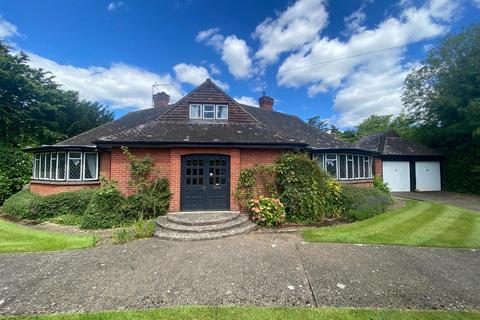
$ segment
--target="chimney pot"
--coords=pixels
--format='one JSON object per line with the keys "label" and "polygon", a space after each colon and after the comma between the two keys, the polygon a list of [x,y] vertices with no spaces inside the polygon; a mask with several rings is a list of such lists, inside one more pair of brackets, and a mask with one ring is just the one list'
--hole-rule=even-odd
{"label": "chimney pot", "polygon": [[267,96],[264,95],[258,99],[260,108],[264,110],[271,111],[273,111],[274,98]]}
{"label": "chimney pot", "polygon": [[161,93],[155,93],[152,98],[153,100],[154,109],[155,108],[160,108],[165,109],[167,108],[169,104],[170,96],[164,92],[159,92]]}

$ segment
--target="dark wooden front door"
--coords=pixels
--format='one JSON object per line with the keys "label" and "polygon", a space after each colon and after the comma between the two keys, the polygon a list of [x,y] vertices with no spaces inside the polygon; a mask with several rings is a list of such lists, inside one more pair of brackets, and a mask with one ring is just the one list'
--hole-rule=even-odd
{"label": "dark wooden front door", "polygon": [[211,210],[229,210],[230,206],[230,160],[228,156],[218,155],[190,155],[182,157],[181,176],[181,211]]}

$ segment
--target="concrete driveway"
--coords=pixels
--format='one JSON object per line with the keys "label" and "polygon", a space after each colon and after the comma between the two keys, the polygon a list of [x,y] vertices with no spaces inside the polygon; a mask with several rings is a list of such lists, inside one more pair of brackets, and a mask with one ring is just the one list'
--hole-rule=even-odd
{"label": "concrete driveway", "polygon": [[480,196],[478,195],[458,193],[452,192],[441,191],[439,192],[397,192],[393,193],[394,195],[406,198],[420,200],[436,201],[450,205],[466,208],[471,210],[480,211]]}
{"label": "concrete driveway", "polygon": [[64,252],[8,254],[0,255],[0,314],[22,314],[106,310],[133,308],[147,308],[176,305],[252,305],[275,306],[324,306],[480,309],[480,251],[472,250],[421,248],[409,247],[305,243],[298,234],[262,234],[255,233],[226,239],[197,242],[171,242],[154,239],[138,241],[125,245]]}

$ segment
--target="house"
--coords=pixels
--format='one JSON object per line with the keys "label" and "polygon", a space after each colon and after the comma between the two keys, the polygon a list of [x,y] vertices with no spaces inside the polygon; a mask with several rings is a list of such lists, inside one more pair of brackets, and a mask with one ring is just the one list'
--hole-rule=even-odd
{"label": "house", "polygon": [[359,149],[369,150],[376,153],[375,159],[375,164],[378,168],[378,172],[382,175],[384,182],[388,183],[391,191],[398,192],[421,191],[441,191],[441,166],[443,155],[436,150],[401,138],[398,134],[392,131],[388,131],[363,137],[359,139],[356,145]]}
{"label": "house", "polygon": [[128,183],[127,159],[120,147],[127,146],[136,157],[150,154],[161,174],[169,178],[172,195],[170,211],[215,210],[239,210],[234,195],[241,169],[261,164],[271,164],[285,151],[308,151],[319,165],[341,181],[363,186],[371,185],[373,174],[381,174],[381,168],[373,164],[383,152],[373,146],[353,145],[339,140],[308,125],[298,117],[273,111],[274,99],[266,96],[259,98],[259,107],[240,104],[207,79],[206,81],[174,104],[169,104],[169,96],[163,92],[153,95],[154,108],[132,112],[118,119],[54,145],[47,145],[27,149],[34,154],[33,171],[30,188],[32,192],[43,195],[85,188],[98,188],[100,175],[118,182],[119,189],[126,195],[133,192]]}

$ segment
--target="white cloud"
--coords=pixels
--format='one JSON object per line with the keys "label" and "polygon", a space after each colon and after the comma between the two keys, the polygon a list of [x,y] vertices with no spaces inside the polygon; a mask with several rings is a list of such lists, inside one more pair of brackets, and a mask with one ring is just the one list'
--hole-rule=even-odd
{"label": "white cloud", "polygon": [[180,84],[172,79],[169,74],[160,75],[140,68],[122,63],[115,63],[107,68],[103,67],[91,66],[87,68],[77,67],[70,65],[64,65],[43,57],[28,52],[31,65],[51,72],[55,77],[55,81],[61,84],[64,88],[78,91],[81,97],[93,101],[100,101],[108,104],[114,109],[129,107],[134,107],[138,109],[142,109],[151,107],[151,92],[153,84],[162,84],[161,89],[171,96],[171,102],[174,102],[183,96]]}
{"label": "white cloud", "polygon": [[323,0],[299,0],[276,17],[276,19],[268,18],[257,27],[253,35],[254,37],[259,39],[261,44],[260,49],[256,52],[256,56],[265,64],[276,62],[281,53],[296,49],[316,38],[319,31],[325,27],[328,21],[328,15],[325,8]]}
{"label": "white cloud", "polygon": [[257,107],[259,107],[258,100],[250,96],[244,96],[240,97],[234,97],[234,101],[235,99],[238,103],[247,105]]}
{"label": "white cloud", "polygon": [[480,0],[472,0],[473,4],[478,8],[480,9]]}
{"label": "white cloud", "polygon": [[226,64],[228,68],[230,73],[237,79],[244,79],[252,77],[252,62],[249,56],[250,49],[249,48],[244,40],[238,38],[234,35],[230,35],[225,39],[223,47],[222,55],[222,59]]}
{"label": "white cloud", "polygon": [[14,36],[19,35],[18,28],[13,24],[4,19],[0,16],[0,39],[3,40],[10,37]]}
{"label": "white cloud", "polygon": [[251,77],[253,72],[252,63],[250,56],[250,49],[245,41],[236,37],[235,35],[231,35],[225,38],[224,36],[218,33],[220,29],[216,28],[211,28],[199,32],[195,39],[198,42],[204,43],[214,48],[217,52],[221,53],[221,59],[227,66],[230,73],[237,79],[246,79]]}
{"label": "white cloud", "polygon": [[[204,82],[207,78],[211,78],[209,73],[207,69],[202,66],[198,66],[191,64],[180,63],[173,67],[176,75],[176,79],[180,82],[184,83],[188,83],[192,85],[197,86]],[[212,81],[224,90],[228,90],[229,86],[228,84],[216,79],[212,79]]]}
{"label": "white cloud", "polygon": [[109,11],[114,11],[120,8],[125,7],[125,3],[120,1],[117,2],[113,1],[108,4],[107,9]]}
{"label": "white cloud", "polygon": [[344,34],[348,35],[350,34],[364,32],[365,28],[363,24],[366,18],[366,15],[364,11],[365,9],[365,5],[362,5],[361,7],[348,16],[344,18],[346,29],[344,33]]}
{"label": "white cloud", "polygon": [[[404,51],[400,49],[391,50],[369,55],[361,55],[364,53],[390,47],[400,46],[413,42],[433,38],[443,34],[448,30],[448,23],[455,14],[459,3],[446,0],[432,0],[422,7],[418,8],[410,6],[403,9],[399,17],[390,17],[380,23],[376,28],[364,29],[351,35],[348,40],[342,41],[336,38],[319,37],[290,55],[280,66],[277,75],[279,85],[290,87],[308,86],[308,94],[311,96],[331,90],[339,90],[335,99],[334,111],[340,112],[340,125],[350,125],[360,122],[362,118],[374,113],[398,113],[401,108],[399,93],[408,70],[408,66],[403,66]],[[355,56],[361,56],[330,62],[339,58]]]}
{"label": "white cloud", "polygon": [[213,63],[210,63],[209,65],[210,73],[213,74],[221,74],[221,72],[217,66]]}

